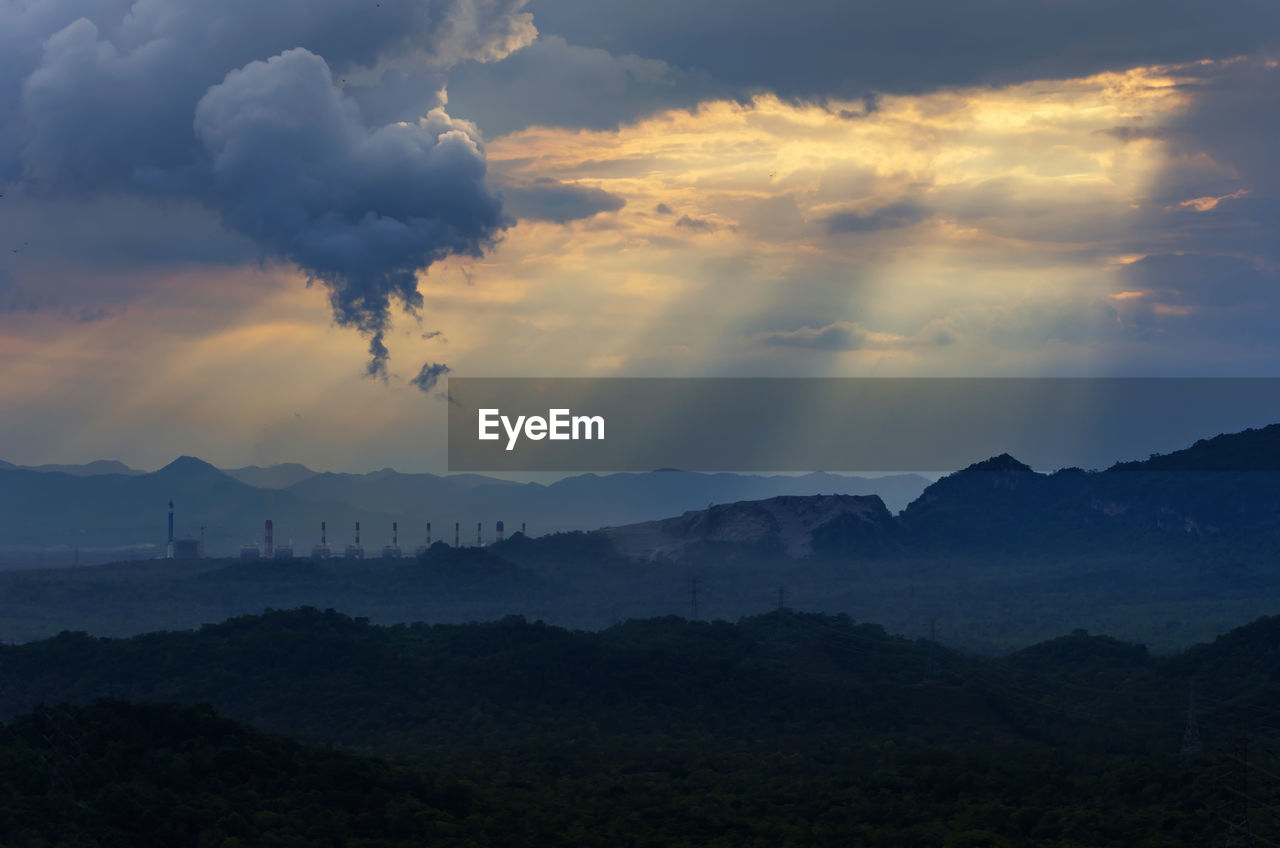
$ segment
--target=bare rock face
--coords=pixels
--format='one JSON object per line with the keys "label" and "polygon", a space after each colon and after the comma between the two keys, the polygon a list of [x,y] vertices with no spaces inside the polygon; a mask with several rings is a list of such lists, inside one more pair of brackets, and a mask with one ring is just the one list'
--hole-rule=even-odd
{"label": "bare rock face", "polygon": [[706,509],[687,512],[678,517],[611,528],[602,531],[620,552],[633,559],[679,558],[689,546],[711,543],[737,544],[781,552],[794,560],[838,549],[865,547],[879,550],[894,538],[896,531],[894,519],[878,496],[832,495],[782,496],[768,499],[710,506]]}

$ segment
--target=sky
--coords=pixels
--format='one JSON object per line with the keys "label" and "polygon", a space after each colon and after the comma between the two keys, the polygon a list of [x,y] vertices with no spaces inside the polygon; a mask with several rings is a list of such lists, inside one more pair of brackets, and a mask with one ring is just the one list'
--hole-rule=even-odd
{"label": "sky", "polygon": [[444,471],[447,376],[1280,376],[1280,160],[1280,5],[1268,2],[1021,0],[657,0],[644,4],[597,0],[224,0],[0,0],[0,459],[29,464],[114,458],[148,470],[188,453],[225,467],[295,461],[320,469]]}

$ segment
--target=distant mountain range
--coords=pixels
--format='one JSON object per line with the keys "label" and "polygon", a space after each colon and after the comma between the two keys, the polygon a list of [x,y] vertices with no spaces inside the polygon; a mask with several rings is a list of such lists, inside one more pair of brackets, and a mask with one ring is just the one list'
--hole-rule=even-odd
{"label": "distant mountain range", "polygon": [[529,535],[600,528],[611,549],[629,558],[680,557],[708,546],[740,546],[793,558],[903,552],[1074,551],[1210,540],[1269,545],[1280,540],[1280,428],[1279,424],[1199,441],[1187,449],[1094,472],[1072,469],[1040,474],[1007,454],[976,463],[931,484],[917,474],[869,478],[819,473],[796,476],[763,476],[662,471],[640,474],[578,475],[548,485],[514,482],[477,475],[404,474],[388,468],[366,474],[319,473],[298,464],[220,470],[194,457],[184,457],[153,473],[140,473],[112,461],[80,466],[0,467],[0,552],[0,560],[12,560],[16,549],[133,548],[158,554],[164,542],[166,502],[175,501],[177,536],[198,537],[202,527],[209,555],[234,555],[242,543],[261,540],[264,520],[274,521],[276,546],[292,543],[300,556],[319,542],[320,521],[328,521],[328,545],[337,552],[355,540],[355,522],[361,522],[363,547],[371,554],[392,541],[392,523],[399,524],[398,546],[409,553],[427,541],[427,521],[434,541],[462,542],[493,541],[499,519],[510,536],[527,524]]}
{"label": "distant mountain range", "polygon": [[497,520],[504,520],[508,536],[525,524],[530,534],[594,528],[660,518],[707,504],[816,493],[877,495],[897,510],[906,506],[929,482],[916,474],[869,478],[817,473],[799,476],[764,476],[670,472],[573,476],[548,485],[507,481],[478,475],[403,474],[388,468],[366,474],[321,473],[297,464],[222,470],[194,457],[182,457],[157,471],[144,474],[112,460],[80,466],[0,467],[0,563],[27,564],[37,551],[42,564],[56,564],[73,556],[83,563],[115,558],[127,547],[137,556],[158,555],[165,541],[167,501],[175,502],[175,530],[177,537],[200,538],[202,527],[208,554],[233,556],[244,542],[262,542],[264,520],[273,520],[276,546],[292,543],[301,555],[320,541],[320,521],[328,522],[328,545],[337,551],[354,542],[354,522],[360,522],[362,547],[375,552],[392,541],[392,522],[399,523],[399,546],[411,552],[427,541],[426,523],[432,522],[432,540],[454,541],[454,525],[458,523],[460,541],[471,543],[481,522],[483,539],[493,541]]}
{"label": "distant mountain range", "polygon": [[848,495],[816,495],[812,496],[782,496],[763,500],[720,505],[686,513],[679,517],[606,529],[600,531],[622,555],[633,559],[684,558],[708,544],[749,546],[757,550],[796,559],[827,553],[895,547],[896,528],[894,519],[879,497]]}
{"label": "distant mountain range", "polygon": [[63,473],[75,476],[91,476],[111,474],[132,475],[138,475],[146,473],[132,468],[117,460],[99,460],[84,464],[46,464],[34,466],[15,465],[11,463],[0,461],[0,470],[27,470],[41,472]]}
{"label": "distant mountain range", "polygon": [[1280,547],[1280,424],[1200,441],[1190,448],[1142,461],[1119,463],[1104,471],[1063,470],[1039,474],[1007,453],[978,463],[933,482],[895,518],[875,496],[784,497],[691,510],[678,517],[600,530],[617,553],[635,559],[704,557],[737,548],[794,559],[812,556],[855,557],[885,554],[944,555],[1000,553],[1053,554],[1144,549],[1152,552],[1202,543],[1222,543],[1244,553]]}

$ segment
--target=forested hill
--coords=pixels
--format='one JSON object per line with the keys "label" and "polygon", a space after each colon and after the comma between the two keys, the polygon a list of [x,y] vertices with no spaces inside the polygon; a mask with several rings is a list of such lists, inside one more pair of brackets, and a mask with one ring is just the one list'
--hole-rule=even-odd
{"label": "forested hill", "polygon": [[394,767],[379,761],[311,747],[283,737],[267,735],[216,715],[209,707],[101,702],[88,707],[44,706],[0,729],[0,844],[8,846],[106,846],[124,848],[357,845],[372,848],[445,843],[462,831],[472,804],[472,787],[418,770]]}
{"label": "forested hill", "polygon": [[[0,650],[0,693],[5,711],[27,712],[33,704],[118,699],[92,706],[40,707],[0,733],[0,843],[42,845],[311,845],[328,832],[338,844],[869,846],[1189,846],[1220,842],[1241,738],[1261,749],[1275,742],[1266,718],[1280,694],[1280,619],[1265,619],[1175,657],[1155,658],[1140,647],[1080,632],[995,660],[974,659],[842,618],[777,612],[729,624],[667,618],[627,622],[600,633],[567,631],[516,618],[485,624],[381,627],[336,613],[304,609],[239,618],[195,631],[110,640],[75,634]],[[313,749],[220,719],[205,709],[140,702],[211,703],[219,713],[308,742],[340,745],[351,753],[396,758],[398,764]],[[1180,759],[1190,678],[1200,680],[1196,716],[1204,750]],[[1250,775],[1249,797],[1274,806],[1280,783],[1260,771]],[[1257,807],[1254,834],[1280,837],[1279,818]]]}
{"label": "forested hill", "polygon": [[1166,454],[1154,454],[1146,460],[1116,463],[1110,470],[1115,471],[1270,472],[1280,472],[1280,423],[1258,428],[1250,428],[1243,431],[1199,440],[1190,447]]}
{"label": "forested hill", "polygon": [[195,630],[107,640],[73,632],[20,646],[0,646],[0,712],[16,715],[44,702],[89,702],[100,697],[211,704],[230,716],[313,741],[382,753],[476,751],[514,742],[529,734],[565,740],[593,734],[762,734],[856,726],[863,734],[892,734],[917,726],[954,739],[1096,742],[1100,749],[1153,753],[1175,749],[1184,716],[1188,680],[1199,679],[1207,736],[1229,733],[1249,716],[1249,705],[1280,699],[1280,618],[1266,618],[1179,655],[1156,659],[1143,648],[1081,631],[995,660],[968,657],[926,642],[889,636],[879,626],[784,610],[731,623],[664,618],[627,622],[598,633],[566,630],[514,617],[486,624],[378,626],[331,611],[299,610],[241,617]]}

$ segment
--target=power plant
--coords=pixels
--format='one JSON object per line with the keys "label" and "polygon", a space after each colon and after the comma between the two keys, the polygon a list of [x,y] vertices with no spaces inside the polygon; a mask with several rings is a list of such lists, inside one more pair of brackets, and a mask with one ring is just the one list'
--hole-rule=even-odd
{"label": "power plant", "polygon": [[167,540],[165,552],[165,559],[197,559],[201,556],[203,532],[203,525],[201,529],[201,540],[190,538],[174,539],[174,503],[170,499],[168,506]]}
{"label": "power plant", "polygon": [[381,553],[382,559],[397,559],[401,557],[401,551],[398,545],[398,527],[397,522],[392,522],[392,539],[391,544],[383,547]]}
{"label": "power plant", "polygon": [[[239,555],[240,560],[256,560],[261,559],[286,560],[294,558],[293,540],[284,545],[276,546],[274,539],[274,523],[272,519],[264,519],[262,547],[255,540],[240,546]],[[197,559],[207,557],[204,540],[206,527],[201,525],[199,538],[174,538],[174,503],[169,501],[165,559]],[[405,556],[398,539],[398,521],[392,521],[390,543],[381,548],[381,559],[399,559]],[[319,544],[312,547],[310,555],[313,560],[328,560],[332,555],[327,539],[327,521],[321,520]],[[361,541],[361,524],[356,521],[354,543],[345,547],[344,556],[349,559],[364,559],[364,551]],[[432,523],[426,522],[426,544],[414,548],[415,557],[424,554],[433,544]],[[502,543],[505,538],[505,523],[500,520],[495,523],[494,543]],[[477,522],[476,547],[483,547],[483,522]],[[454,548],[460,547],[460,522],[455,522]],[[522,521],[520,533],[526,533],[526,525]]]}
{"label": "power plant", "polygon": [[363,549],[360,542],[360,522],[355,522],[355,540],[354,545],[347,545],[345,552],[345,556],[350,559],[363,559]]}
{"label": "power plant", "polygon": [[311,557],[313,559],[320,560],[329,559],[330,553],[327,543],[326,521],[321,521],[321,532],[320,543],[312,548]]}

